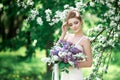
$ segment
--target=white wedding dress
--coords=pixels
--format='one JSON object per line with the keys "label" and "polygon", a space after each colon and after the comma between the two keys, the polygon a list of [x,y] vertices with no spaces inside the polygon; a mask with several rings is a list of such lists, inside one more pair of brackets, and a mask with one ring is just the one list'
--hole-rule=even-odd
{"label": "white wedding dress", "polygon": [[[80,68],[79,69],[77,68],[70,67],[69,69],[69,73],[63,72],[61,72],[61,79],[59,80],[83,80],[83,77],[82,72]],[[75,45],[77,48],[83,51],[83,47],[80,45],[77,44],[80,43],[80,42],[83,38],[85,36],[81,37],[80,39]]]}

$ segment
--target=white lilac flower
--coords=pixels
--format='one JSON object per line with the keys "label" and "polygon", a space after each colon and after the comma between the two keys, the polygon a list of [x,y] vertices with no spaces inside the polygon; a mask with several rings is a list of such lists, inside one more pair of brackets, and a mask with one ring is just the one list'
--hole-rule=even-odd
{"label": "white lilac flower", "polygon": [[116,26],[118,25],[113,21],[111,21],[110,26],[113,26],[111,27]]}
{"label": "white lilac flower", "polygon": [[72,66],[74,66],[74,62],[70,61],[67,62]]}
{"label": "white lilac flower", "polygon": [[58,54],[62,59],[64,56],[66,55],[64,54],[63,54],[60,50]]}
{"label": "white lilac flower", "polygon": [[45,58],[41,58],[41,61],[47,63],[48,61],[49,63],[51,59],[47,57],[43,57]]}
{"label": "white lilac flower", "polygon": [[88,30],[87,33],[89,35],[93,32],[94,28],[92,28]]}
{"label": "white lilac flower", "polygon": [[114,43],[112,39],[111,38],[108,42],[108,44],[112,46],[113,47],[114,47]]}
{"label": "white lilac flower", "polygon": [[99,0],[95,0],[95,2],[99,3],[100,1]]}
{"label": "white lilac flower", "polygon": [[76,10],[78,8],[70,7],[68,8],[71,10]]}
{"label": "white lilac flower", "polygon": [[82,7],[82,2],[77,2],[75,3],[76,7],[76,8],[80,9],[81,5]]}
{"label": "white lilac flower", "polygon": [[34,15],[30,14],[30,17],[27,19],[34,20],[36,16],[37,15]]}
{"label": "white lilac flower", "polygon": [[109,3],[105,4],[110,8],[112,8],[112,5]]}
{"label": "white lilac flower", "polygon": [[59,57],[57,55],[53,55],[52,57],[53,61],[58,61],[59,59]]}
{"label": "white lilac flower", "polygon": [[68,51],[67,55],[71,55],[73,53],[69,52]]}
{"label": "white lilac flower", "polygon": [[36,46],[37,40],[34,40],[32,44],[34,46]]}
{"label": "white lilac flower", "polygon": [[94,37],[91,37],[89,38],[91,42],[92,41],[96,38]]}
{"label": "white lilac flower", "polygon": [[96,77],[96,80],[102,80],[98,77]]}
{"label": "white lilac flower", "polygon": [[102,0],[99,1],[101,2],[99,3],[104,4],[104,1]]}
{"label": "white lilac flower", "polygon": [[104,66],[102,69],[102,71],[106,72],[107,71],[107,67]]}
{"label": "white lilac flower", "polygon": [[118,37],[118,34],[116,32],[114,36],[117,37]]}
{"label": "white lilac flower", "polygon": [[53,47],[58,51],[59,50],[61,50],[61,48],[62,47],[58,46]]}
{"label": "white lilac flower", "polygon": [[94,31],[99,31],[99,32],[103,30],[102,25],[98,25],[98,26],[94,28]]}
{"label": "white lilac flower", "polygon": [[119,7],[120,5],[120,0],[118,3]]}
{"label": "white lilac flower", "polygon": [[104,43],[105,42],[107,38],[105,37],[101,37],[99,40],[99,42]]}
{"label": "white lilac flower", "polygon": [[116,16],[115,19],[115,21],[119,21],[120,20],[120,16]]}
{"label": "white lilac flower", "polygon": [[69,8],[69,4],[65,4],[67,5],[64,5],[64,9],[65,9]]}
{"label": "white lilac flower", "polygon": [[67,54],[67,52],[62,52],[63,56],[66,56]]}
{"label": "white lilac flower", "polygon": [[38,11],[33,9],[33,10],[30,11],[30,19],[32,20],[36,19],[34,18],[40,13]]}
{"label": "white lilac flower", "polygon": [[21,2],[21,6],[25,8],[27,7],[27,4],[26,6],[24,2]]}
{"label": "white lilac flower", "polygon": [[58,18],[54,19],[53,17],[52,22],[54,24],[59,22],[59,19]]}
{"label": "white lilac flower", "polygon": [[0,9],[3,8],[3,4],[0,3]]}
{"label": "white lilac flower", "polygon": [[50,26],[53,26],[55,24],[53,23],[49,23]]}
{"label": "white lilac flower", "polygon": [[50,9],[46,9],[45,12],[46,14],[50,14],[51,16],[52,12]]}
{"label": "white lilac flower", "polygon": [[43,23],[42,18],[40,17],[37,18],[37,23],[40,25],[44,24]]}
{"label": "white lilac flower", "polygon": [[108,13],[110,15],[114,15],[115,13],[115,11],[113,10],[109,10]]}
{"label": "white lilac flower", "polygon": [[50,19],[51,21],[50,16],[47,15],[46,17],[46,21],[50,21]]}
{"label": "white lilac flower", "polygon": [[105,13],[104,16],[108,16],[108,13]]}
{"label": "white lilac flower", "polygon": [[34,10],[29,11],[32,13],[30,14],[37,15],[40,13],[38,11],[33,9]]}
{"label": "white lilac flower", "polygon": [[31,0],[27,0],[27,5],[33,5],[35,3]]}
{"label": "white lilac flower", "polygon": [[96,38],[98,38],[98,40],[102,38],[104,36],[100,35]]}
{"label": "white lilac flower", "polygon": [[109,18],[112,20],[116,19],[112,16]]}
{"label": "white lilac flower", "polygon": [[94,7],[94,2],[90,2],[90,6]]}

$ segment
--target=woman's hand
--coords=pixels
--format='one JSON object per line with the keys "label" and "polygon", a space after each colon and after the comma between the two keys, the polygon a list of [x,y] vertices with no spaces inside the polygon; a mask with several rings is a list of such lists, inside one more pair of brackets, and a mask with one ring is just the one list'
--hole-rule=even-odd
{"label": "woman's hand", "polygon": [[65,34],[66,34],[66,33],[68,29],[67,21],[66,23],[65,21],[62,25],[62,33]]}

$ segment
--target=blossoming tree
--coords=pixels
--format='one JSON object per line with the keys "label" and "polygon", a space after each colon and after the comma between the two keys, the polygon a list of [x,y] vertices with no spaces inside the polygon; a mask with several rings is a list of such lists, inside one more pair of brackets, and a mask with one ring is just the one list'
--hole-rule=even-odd
{"label": "blossoming tree", "polygon": [[[77,9],[82,15],[85,23],[89,25],[87,26],[91,26],[87,34],[91,40],[93,52],[93,67],[92,71],[89,76],[84,79],[89,80],[103,79],[102,78],[104,73],[107,73],[107,70],[110,62],[112,58],[111,56],[113,48],[116,48],[120,46],[120,23],[119,25],[120,19],[120,0],[80,0],[82,1],[75,0],[75,2],[74,2],[71,0],[70,4],[63,4],[67,2],[65,1],[61,1],[55,2],[51,0],[52,1],[45,1],[47,2],[40,0],[40,5],[38,0],[38,2],[36,1],[28,0],[26,3],[25,1],[21,2],[18,0],[17,5],[20,7],[24,7],[24,9],[26,9],[31,6],[32,6],[30,10],[27,12],[28,16],[23,24],[24,27],[22,27],[19,29],[19,33],[27,34],[24,36],[26,37],[21,36],[21,34],[19,34],[16,38],[18,37],[24,40],[25,42],[25,44],[29,44],[27,47],[27,53],[31,53],[31,56],[35,51],[35,49],[40,47],[40,49],[46,49],[46,52],[53,44],[55,39],[56,40],[57,40],[61,32],[60,29],[62,21],[64,21],[65,17],[67,13],[70,9]],[[98,19],[94,24],[97,26],[92,26],[87,18],[88,13],[91,14],[95,15]],[[54,3],[55,4],[50,4],[50,3]],[[27,37],[27,41],[26,39]]]}

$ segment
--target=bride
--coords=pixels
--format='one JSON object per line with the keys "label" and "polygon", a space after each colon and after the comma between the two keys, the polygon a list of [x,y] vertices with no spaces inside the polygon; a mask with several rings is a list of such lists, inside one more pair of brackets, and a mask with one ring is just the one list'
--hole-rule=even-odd
{"label": "bride", "polygon": [[[83,21],[82,20],[81,16],[77,10],[71,10],[68,14],[65,21],[62,26],[62,33],[60,38],[58,39],[61,40],[65,40],[69,42],[72,42],[77,48],[82,50],[87,57],[86,61],[82,62],[79,63],[79,69],[77,68],[70,67],[69,69],[69,73],[63,72],[61,72],[61,80],[83,80],[83,76],[82,73],[81,68],[90,67],[92,66],[92,59],[91,46],[90,41],[88,37],[84,35],[82,28]],[[70,29],[73,33],[68,32],[68,29]]]}

